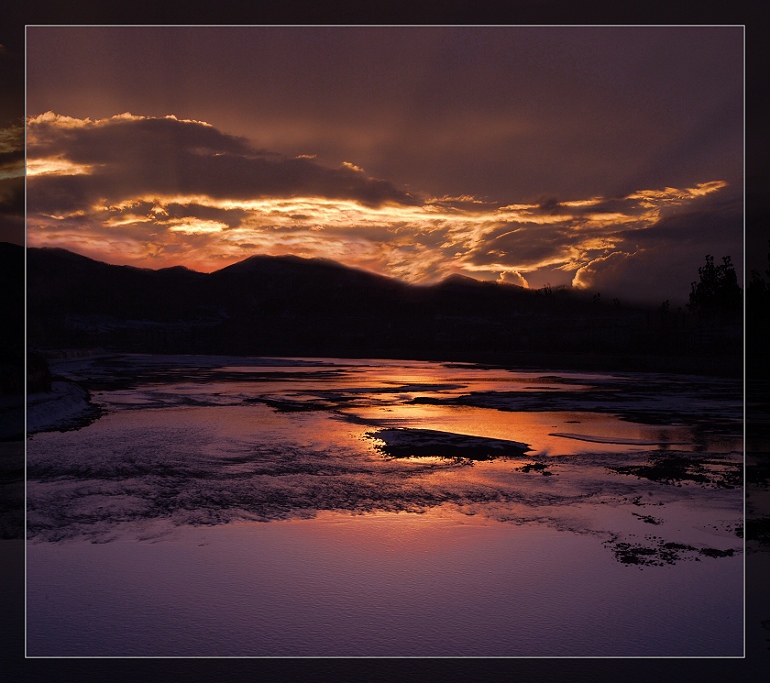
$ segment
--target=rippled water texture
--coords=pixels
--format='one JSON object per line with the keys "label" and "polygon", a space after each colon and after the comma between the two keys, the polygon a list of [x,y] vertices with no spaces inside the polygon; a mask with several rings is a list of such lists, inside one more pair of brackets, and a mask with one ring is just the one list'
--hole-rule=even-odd
{"label": "rippled water texture", "polygon": [[[463,364],[368,360],[118,356],[62,362],[54,371],[89,388],[94,406],[79,423],[47,421],[68,431],[39,431],[27,441],[28,655],[232,656],[740,656],[742,652],[743,523],[741,383],[720,379],[664,375],[521,372]],[[47,422],[39,405],[33,424]]]}

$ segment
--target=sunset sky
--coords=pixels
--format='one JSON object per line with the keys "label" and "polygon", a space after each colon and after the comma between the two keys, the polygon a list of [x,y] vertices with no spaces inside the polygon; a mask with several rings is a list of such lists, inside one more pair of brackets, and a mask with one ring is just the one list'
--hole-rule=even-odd
{"label": "sunset sky", "polygon": [[[739,27],[477,27],[473,28],[227,27],[49,27],[27,28],[27,245],[63,247],[106,262],[156,268],[179,265],[210,272],[255,254],[318,256],[420,284],[455,273],[531,287],[570,285],[629,300],[684,302],[706,254],[732,257],[742,278],[743,230],[743,29]],[[3,132],[3,150],[23,143],[22,128]]]}

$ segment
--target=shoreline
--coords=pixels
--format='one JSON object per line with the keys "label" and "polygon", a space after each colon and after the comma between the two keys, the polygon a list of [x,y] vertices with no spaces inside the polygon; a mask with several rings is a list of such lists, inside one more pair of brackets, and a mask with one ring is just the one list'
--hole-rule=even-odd
{"label": "shoreline", "polygon": [[120,355],[179,356],[223,356],[237,358],[331,358],[356,360],[367,359],[428,361],[442,363],[471,363],[501,367],[512,370],[533,371],[571,370],[575,371],[668,373],[678,375],[697,375],[738,379],[744,377],[744,356],[703,355],[679,356],[630,353],[618,354],[579,352],[506,352],[421,351],[404,349],[372,348],[354,352],[349,349],[270,348],[258,349],[253,353],[229,353],[225,351],[149,351],[99,348],[47,349],[35,349],[49,362],[87,359]]}

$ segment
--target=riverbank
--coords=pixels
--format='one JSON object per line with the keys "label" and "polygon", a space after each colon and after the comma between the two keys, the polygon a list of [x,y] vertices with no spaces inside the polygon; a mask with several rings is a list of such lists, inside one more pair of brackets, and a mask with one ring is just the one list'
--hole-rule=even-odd
{"label": "riverbank", "polygon": [[88,391],[72,381],[52,381],[51,391],[43,393],[31,394],[27,397],[27,414],[26,425],[28,434],[33,434],[42,431],[76,429],[86,424],[99,415],[100,410],[90,402],[90,397]]}

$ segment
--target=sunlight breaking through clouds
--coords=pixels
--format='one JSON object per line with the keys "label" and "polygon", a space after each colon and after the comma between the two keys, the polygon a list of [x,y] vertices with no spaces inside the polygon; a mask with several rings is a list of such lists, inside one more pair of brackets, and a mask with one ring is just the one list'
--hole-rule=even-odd
{"label": "sunlight breaking through clouds", "polygon": [[26,167],[27,176],[50,175],[75,175],[92,174],[94,170],[93,166],[85,164],[77,164],[61,158],[44,158],[28,160]]}
{"label": "sunlight breaking through clouds", "polygon": [[156,118],[122,114],[108,119],[78,119],[49,112],[27,120],[29,246],[69,246],[93,258],[146,267],[182,265],[205,271],[218,269],[256,253],[326,258],[412,282],[433,282],[455,273],[528,287],[542,270],[577,288],[592,287],[605,270],[618,275],[643,248],[631,243],[632,236],[650,230],[669,215],[688,213],[728,186],[722,179],[693,183],[689,188],[642,188],[621,198],[593,197],[560,201],[554,198],[538,202],[492,201],[468,195],[430,197],[407,193],[388,181],[373,178],[350,160],[337,167],[324,166],[313,154],[288,158],[253,147],[248,141],[225,134],[204,122],[168,116]]}

